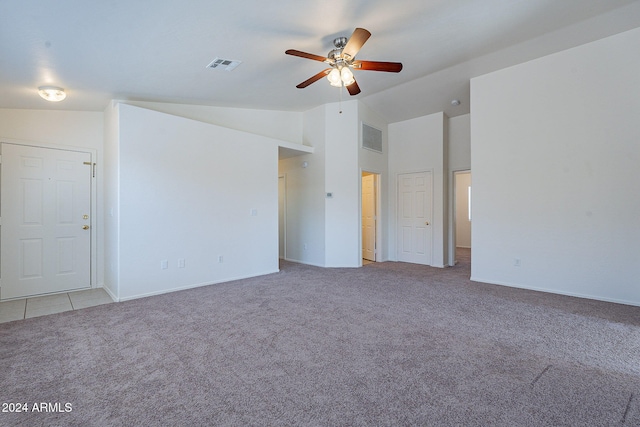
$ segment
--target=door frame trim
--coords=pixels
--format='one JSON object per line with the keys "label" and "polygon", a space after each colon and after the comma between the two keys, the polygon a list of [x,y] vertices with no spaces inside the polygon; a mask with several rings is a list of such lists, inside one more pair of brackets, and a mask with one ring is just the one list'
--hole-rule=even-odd
{"label": "door frame trim", "polygon": [[[98,172],[96,168],[96,177],[91,178],[91,210],[90,217],[91,237],[90,248],[91,246],[90,267],[90,288],[97,288],[98,267],[97,240],[97,230],[98,221],[97,198],[97,182]],[[9,144],[42,148],[54,149],[58,150],[80,152],[90,154],[92,163],[97,165],[97,150],[89,148],[64,145],[60,144],[40,142],[7,138],[0,137],[0,146],[5,143]],[[0,286],[2,282],[0,277]]]}
{"label": "door frame trim", "polygon": [[[283,198],[284,205],[282,214],[283,218],[283,246],[282,250],[283,254],[283,258],[281,259],[287,260],[287,173],[283,173],[278,175],[278,179],[283,178],[284,189]],[[278,251],[280,253],[280,247]],[[280,194],[277,195],[280,197]]]}
{"label": "door frame trim", "polygon": [[452,266],[458,264],[456,251],[457,249],[457,233],[456,229],[457,225],[457,176],[461,174],[471,174],[471,169],[462,169],[458,170],[452,170],[452,183],[451,212],[451,227],[450,232],[451,238],[450,242],[449,265]]}
{"label": "door frame trim", "polygon": [[383,217],[381,201],[382,201],[383,173],[372,169],[367,169],[359,168],[359,181],[358,179],[359,193],[358,213],[359,223],[358,229],[359,237],[359,253],[358,257],[359,261],[359,266],[362,267],[362,213],[362,177],[363,173],[369,173],[376,176],[374,183],[376,187],[375,192],[376,201],[375,205],[376,225],[375,232],[376,230],[375,245],[376,245],[374,257],[375,257],[375,262],[383,262],[382,253],[383,244],[382,237],[382,225]]}

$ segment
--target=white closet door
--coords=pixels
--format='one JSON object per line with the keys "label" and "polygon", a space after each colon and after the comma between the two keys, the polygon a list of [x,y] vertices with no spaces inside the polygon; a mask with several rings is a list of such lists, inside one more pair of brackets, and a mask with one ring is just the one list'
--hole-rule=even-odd
{"label": "white closet door", "polygon": [[399,261],[428,265],[432,265],[432,229],[431,225],[432,207],[432,172],[419,172],[415,173],[402,174],[398,175],[398,229],[397,234],[398,242],[397,253]]}

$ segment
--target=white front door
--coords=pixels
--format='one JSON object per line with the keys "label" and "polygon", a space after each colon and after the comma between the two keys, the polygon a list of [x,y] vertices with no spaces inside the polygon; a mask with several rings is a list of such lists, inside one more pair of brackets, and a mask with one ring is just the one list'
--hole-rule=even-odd
{"label": "white front door", "polygon": [[376,223],[375,175],[371,174],[362,177],[362,258],[371,261],[375,261]]}
{"label": "white front door", "polygon": [[415,173],[402,174],[398,175],[398,212],[397,249],[398,261],[429,265],[432,263],[432,234],[431,230],[432,192],[432,172],[419,172]]}
{"label": "white front door", "polygon": [[0,299],[15,298],[91,287],[91,153],[2,143],[1,203],[0,272],[1,276]]}

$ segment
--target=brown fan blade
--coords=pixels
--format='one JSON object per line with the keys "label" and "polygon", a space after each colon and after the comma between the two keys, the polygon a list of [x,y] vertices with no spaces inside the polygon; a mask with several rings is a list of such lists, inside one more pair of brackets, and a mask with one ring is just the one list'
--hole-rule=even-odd
{"label": "brown fan blade", "polygon": [[346,87],[351,96],[353,96],[359,94],[361,91],[356,81],[354,79],[354,82]]}
{"label": "brown fan blade", "polygon": [[361,60],[363,61],[354,61],[353,64],[354,69],[369,70],[375,71],[392,72],[400,72],[403,67],[402,63],[391,62],[367,61]]}
{"label": "brown fan blade", "polygon": [[301,83],[296,86],[298,88],[302,89],[319,80],[325,76],[330,72],[332,68],[327,68]]}
{"label": "brown fan blade", "polygon": [[348,59],[353,59],[371,35],[371,34],[368,30],[361,28],[356,28],[345,46],[342,53]]}
{"label": "brown fan blade", "polygon": [[325,57],[296,50],[292,49],[288,49],[290,50],[285,51],[285,54],[296,56],[304,58],[318,61],[323,62],[329,60]]}

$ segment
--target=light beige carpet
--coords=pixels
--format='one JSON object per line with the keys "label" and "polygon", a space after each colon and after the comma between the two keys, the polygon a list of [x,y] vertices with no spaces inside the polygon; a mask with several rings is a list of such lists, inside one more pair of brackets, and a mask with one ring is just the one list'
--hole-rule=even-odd
{"label": "light beige carpet", "polygon": [[0,324],[0,402],[26,403],[59,402],[61,412],[0,413],[1,426],[274,426],[372,426],[389,425],[458,426],[640,426],[640,308],[469,282],[469,262],[463,258],[456,268],[440,269],[400,263],[375,263],[359,269],[325,269],[283,262],[281,273],[180,292],[4,324]]}

